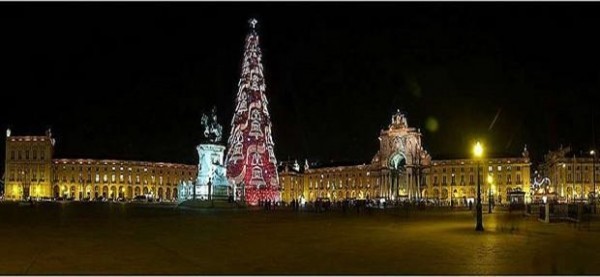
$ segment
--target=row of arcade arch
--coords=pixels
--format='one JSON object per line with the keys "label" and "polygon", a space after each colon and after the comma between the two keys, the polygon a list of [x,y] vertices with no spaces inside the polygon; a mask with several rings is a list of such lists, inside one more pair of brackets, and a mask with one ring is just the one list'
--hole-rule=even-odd
{"label": "row of arcade arch", "polygon": [[177,198],[177,188],[164,187],[158,187],[155,192],[152,187],[144,186],[146,187],[138,186],[133,187],[117,186],[88,186],[84,189],[74,185],[70,186],[62,185],[64,186],[54,185],[52,193],[53,197],[73,198],[78,200],[85,199],[98,199],[101,197],[105,199],[132,199],[137,196],[145,196],[154,197],[160,199],[166,199],[171,200]]}

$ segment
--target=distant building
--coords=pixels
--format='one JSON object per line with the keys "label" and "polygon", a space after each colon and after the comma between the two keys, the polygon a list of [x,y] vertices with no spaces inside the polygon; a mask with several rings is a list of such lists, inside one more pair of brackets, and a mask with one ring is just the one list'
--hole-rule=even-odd
{"label": "distant building", "polygon": [[133,161],[113,160],[71,159],[53,159],[54,141],[49,131],[45,136],[11,136],[7,131],[6,144],[5,171],[5,199],[14,200],[20,200],[29,198],[54,197],[72,198],[76,200],[103,198],[108,199],[116,199],[120,198],[131,199],[136,196],[144,195],[149,197],[172,200],[177,197],[177,185],[183,181],[196,179],[197,167],[193,165]]}
{"label": "distant building", "polygon": [[[477,195],[477,167],[479,166],[480,174],[481,198],[483,202],[488,202],[491,198],[493,202],[498,204],[507,203],[509,193],[516,191],[522,191],[529,195],[530,181],[530,168],[531,164],[528,156],[522,156],[520,157],[488,158],[483,159],[479,162],[473,159],[460,159],[436,160],[432,161],[432,166],[426,171],[426,186],[424,186],[423,197],[431,200],[445,202],[453,201],[454,204],[465,205],[470,201],[475,202]],[[531,201],[526,197],[525,201]]]}
{"label": "distant building", "polygon": [[[595,181],[598,182],[600,178],[599,166],[593,160],[593,156],[588,153],[578,155],[569,147],[564,148],[562,147],[557,150],[551,151],[545,155],[544,163],[542,165],[540,175],[549,179],[549,185],[546,189],[550,192],[554,192],[560,201],[570,202],[590,199],[594,190],[594,185],[593,166],[595,165],[596,172]],[[533,185],[536,190],[541,190],[546,188],[539,186],[541,182],[537,181]]]}
{"label": "distant building", "polygon": [[[301,201],[314,201],[320,198],[328,198],[333,201],[348,199],[425,200],[446,204],[465,205],[476,198],[477,184],[476,174],[478,161],[470,159],[433,160],[421,144],[421,134],[419,130],[409,127],[405,116],[399,112],[392,116],[392,122],[388,128],[381,131],[379,150],[370,163],[350,165],[333,165],[310,168],[307,160],[302,168],[296,161],[292,164],[288,162],[282,165],[280,175],[282,200],[288,202],[294,199]],[[523,191],[529,194],[530,180],[530,161],[526,149],[521,156],[498,158],[486,158],[480,161],[481,187],[482,201],[487,202],[490,197],[496,203],[506,203],[510,191]]]}

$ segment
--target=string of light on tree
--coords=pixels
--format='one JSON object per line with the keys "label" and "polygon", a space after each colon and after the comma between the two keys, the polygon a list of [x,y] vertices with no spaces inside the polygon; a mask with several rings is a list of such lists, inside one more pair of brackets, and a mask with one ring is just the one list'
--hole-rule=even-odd
{"label": "string of light on tree", "polygon": [[232,121],[226,162],[228,179],[238,185],[243,184],[245,201],[253,206],[263,200],[279,201],[280,197],[279,188],[279,182],[276,167],[276,160],[274,154],[274,145],[271,135],[271,122],[267,107],[268,102],[265,96],[266,86],[264,80],[259,43],[259,38],[254,28],[257,20],[251,20],[252,29],[246,38],[245,48],[242,65],[242,72],[235,104],[236,109]]}

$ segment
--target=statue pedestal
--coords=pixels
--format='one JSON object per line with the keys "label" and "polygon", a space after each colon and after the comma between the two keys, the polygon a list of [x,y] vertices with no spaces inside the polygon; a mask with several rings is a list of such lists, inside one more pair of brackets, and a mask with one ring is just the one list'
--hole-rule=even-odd
{"label": "statue pedestal", "polygon": [[199,158],[198,171],[198,176],[195,185],[201,188],[201,191],[206,191],[207,195],[204,199],[208,199],[208,194],[210,194],[212,200],[227,200],[229,196],[229,184],[226,177],[226,170],[223,164],[225,146],[214,144],[201,144],[197,146]]}

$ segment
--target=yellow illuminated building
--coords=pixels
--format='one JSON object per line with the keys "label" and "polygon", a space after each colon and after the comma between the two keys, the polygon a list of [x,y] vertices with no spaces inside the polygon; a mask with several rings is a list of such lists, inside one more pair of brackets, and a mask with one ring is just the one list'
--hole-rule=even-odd
{"label": "yellow illuminated building", "polygon": [[507,203],[508,193],[514,191],[522,191],[526,193],[526,197],[525,201],[530,202],[528,198],[530,186],[530,168],[531,164],[527,154],[521,157],[503,158],[484,158],[480,160],[466,159],[435,160],[427,171],[426,177],[427,181],[423,191],[423,198],[439,201],[443,203],[452,201],[457,205],[467,205],[468,201],[475,203],[477,190],[477,168],[479,165],[480,176],[481,196],[482,202],[488,202],[490,195],[494,203],[500,204]]}
{"label": "yellow illuminated building", "polygon": [[[477,166],[479,162],[481,177],[482,199],[485,203],[491,198],[496,203],[505,203],[510,191],[524,191],[528,196],[530,185],[530,161],[526,149],[521,156],[500,158],[433,160],[421,145],[421,134],[419,130],[408,126],[406,118],[399,112],[392,117],[392,122],[387,129],[382,130],[379,139],[381,147],[370,163],[359,165],[318,166],[312,169],[306,160],[302,169],[297,163],[284,165],[280,173],[280,179],[283,201],[289,202],[295,199],[299,201],[314,201],[320,198],[327,198],[333,201],[348,199],[423,200],[444,204],[465,205],[476,198],[477,185],[476,178]],[[525,201],[531,201],[526,196]]]}
{"label": "yellow illuminated building", "polygon": [[54,143],[51,133],[47,132],[46,136],[10,136],[10,131],[7,131],[6,144],[5,173],[5,199],[14,200],[21,200],[30,197],[35,199],[43,197],[57,197],[72,198],[77,200],[105,198],[115,200],[119,198],[129,199],[141,195],[168,200],[177,199],[177,185],[184,181],[191,181],[195,179],[197,174],[197,166],[180,164],[116,160],[66,159],[52,159]]}
{"label": "yellow illuminated building", "polygon": [[[572,202],[579,200],[587,200],[593,197],[592,193],[594,190],[594,180],[596,183],[596,192],[600,191],[600,186],[597,185],[600,180],[600,172],[597,157],[594,161],[594,155],[590,153],[582,153],[577,155],[568,147],[549,152],[545,157],[545,160],[542,166],[543,171],[533,180],[537,180],[536,193],[541,194],[544,192],[556,194],[560,201]],[[546,187],[542,180],[546,176],[549,181]],[[595,166],[596,176],[593,175]]]}

